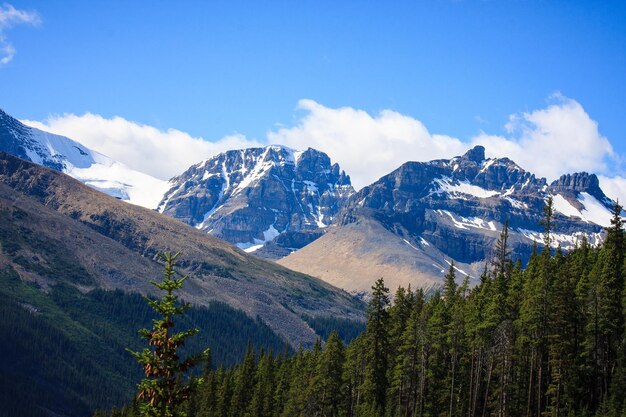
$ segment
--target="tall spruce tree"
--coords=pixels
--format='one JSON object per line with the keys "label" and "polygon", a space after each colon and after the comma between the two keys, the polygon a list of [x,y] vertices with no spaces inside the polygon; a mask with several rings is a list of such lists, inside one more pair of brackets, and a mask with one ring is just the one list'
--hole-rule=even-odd
{"label": "tall spruce tree", "polygon": [[607,230],[606,240],[599,256],[598,296],[599,304],[598,318],[599,352],[599,358],[601,377],[601,396],[603,400],[607,397],[617,364],[618,353],[623,343],[624,321],[623,299],[624,295],[624,235],[623,224],[621,216],[622,208],[619,204],[615,204],[611,221],[611,225]]}
{"label": "tall spruce tree", "polygon": [[196,334],[199,330],[194,328],[179,332],[172,332],[175,317],[182,314],[189,308],[189,304],[180,304],[175,291],[181,288],[187,277],[175,278],[176,273],[174,269],[179,253],[173,254],[168,252],[158,256],[164,264],[164,278],[161,282],[151,281],[154,286],[166,294],[160,299],[154,300],[147,298],[148,305],[158,313],[160,317],[154,320],[152,329],[142,329],[139,333],[146,340],[150,346],[139,352],[129,351],[143,367],[146,377],[139,385],[138,399],[142,401],[140,409],[143,416],[158,417],[184,416],[182,405],[188,400],[197,380],[192,379],[185,383],[186,374],[203,358],[206,353],[199,354],[183,360],[179,359],[179,349],[184,346],[186,339]]}
{"label": "tall spruce tree", "polygon": [[317,364],[316,374],[314,381],[316,404],[315,415],[327,417],[338,417],[343,408],[344,403],[342,399],[343,392],[342,388],[343,380],[344,346],[338,333],[334,330],[327,339],[326,345]]}
{"label": "tall spruce tree", "polygon": [[243,416],[249,405],[252,398],[255,381],[256,360],[255,355],[250,343],[248,343],[243,362],[235,369],[233,391],[229,413],[230,417],[238,417]]}
{"label": "tall spruce tree", "polygon": [[370,416],[379,416],[384,414],[386,408],[387,374],[389,347],[389,314],[388,310],[390,302],[389,295],[389,289],[385,287],[383,278],[379,278],[372,288],[372,297],[368,305],[368,319],[366,328],[365,347],[365,357],[366,361],[365,376],[362,389],[364,397],[361,407],[362,411],[359,415]]}

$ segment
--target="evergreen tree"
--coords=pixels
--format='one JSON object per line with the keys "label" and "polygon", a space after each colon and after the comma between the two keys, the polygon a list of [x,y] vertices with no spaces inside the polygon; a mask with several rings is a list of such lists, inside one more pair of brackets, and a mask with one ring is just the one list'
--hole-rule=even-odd
{"label": "evergreen tree", "polygon": [[249,342],[246,353],[246,354],[242,363],[235,369],[233,391],[229,413],[230,417],[242,417],[250,404],[255,383],[255,371],[256,367],[255,360],[255,354]]}
{"label": "evergreen tree", "polygon": [[158,289],[167,292],[162,298],[157,300],[147,299],[148,303],[161,317],[153,321],[153,328],[140,330],[141,336],[148,341],[149,347],[139,352],[129,351],[144,368],[146,379],[142,380],[139,386],[138,398],[142,401],[141,410],[142,416],[169,417],[185,415],[181,407],[189,398],[190,393],[193,389],[195,380],[184,382],[185,375],[202,359],[202,355],[193,356],[181,361],[178,354],[178,349],[184,346],[185,340],[199,332],[196,328],[172,334],[174,316],[182,314],[189,308],[189,304],[179,304],[177,295],[173,292],[181,288],[187,276],[178,279],[174,278],[175,272],[174,268],[178,254],[165,253],[159,256],[164,263],[164,279],[160,282],[150,282]]}
{"label": "evergreen tree", "polygon": [[350,343],[345,352],[345,360],[343,372],[343,382],[344,408],[346,417],[353,417],[357,415],[357,412],[361,407],[363,400],[363,387],[365,379],[366,362],[365,345],[365,334],[361,334]]}
{"label": "evergreen tree", "polygon": [[492,261],[493,267],[493,275],[497,276],[500,274],[505,274],[509,268],[511,251],[508,245],[509,231],[508,220],[506,220],[504,224],[499,238],[496,243],[495,250],[495,255]]}
{"label": "evergreen tree", "polygon": [[221,365],[216,376],[218,389],[217,392],[217,402],[215,412],[215,417],[229,417],[230,413],[232,396],[233,396],[233,375],[232,371],[227,371]]}
{"label": "evergreen tree", "polygon": [[416,292],[412,309],[401,339],[401,343],[393,372],[389,400],[392,404],[390,415],[395,416],[408,416],[415,415],[416,407],[421,396],[419,390],[421,382],[424,376],[424,370],[422,365],[426,336],[425,322],[423,313],[424,301],[424,293],[421,289]]}
{"label": "evergreen tree", "polygon": [[344,347],[338,333],[334,330],[329,337],[324,350],[318,362],[316,372],[314,384],[315,389],[316,407],[315,415],[327,417],[338,417],[343,407],[342,394],[344,354]]}
{"label": "evergreen tree", "polygon": [[291,363],[289,379],[290,381],[289,388],[281,415],[283,417],[296,417],[302,415],[304,408],[304,404],[308,388],[308,368],[306,355],[301,346],[300,347],[292,359],[291,357]]}
{"label": "evergreen tree", "polygon": [[255,377],[256,384],[252,396],[249,409],[245,416],[254,417],[271,417],[274,406],[273,388],[275,384],[274,375],[274,355],[270,352],[261,354]]}
{"label": "evergreen tree", "polygon": [[197,391],[199,396],[197,417],[214,417],[217,406],[217,379],[215,371],[212,368],[212,359],[210,350],[209,349],[205,360],[205,364],[202,376],[202,384]]}
{"label": "evergreen tree", "polygon": [[614,208],[610,226],[607,230],[606,240],[599,255],[598,300],[599,307],[598,314],[599,358],[601,377],[601,398],[604,399],[608,397],[610,387],[616,368],[618,355],[624,342],[623,336],[624,332],[624,312],[623,308],[624,292],[624,268],[625,252],[623,223],[621,217],[622,207],[617,203]]}
{"label": "evergreen tree", "polygon": [[363,391],[364,399],[362,405],[363,415],[379,416],[386,410],[387,371],[389,347],[389,336],[388,331],[389,327],[389,290],[384,286],[384,281],[381,277],[372,288],[372,297],[368,305],[368,320],[366,328],[365,347],[365,357],[366,361],[365,376],[363,384]]}

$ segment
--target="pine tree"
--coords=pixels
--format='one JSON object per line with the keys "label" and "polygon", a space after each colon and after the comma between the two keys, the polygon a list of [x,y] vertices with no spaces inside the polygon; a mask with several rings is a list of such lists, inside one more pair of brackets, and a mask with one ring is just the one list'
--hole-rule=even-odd
{"label": "pine tree", "polygon": [[416,408],[420,398],[419,386],[424,376],[424,370],[422,366],[422,359],[424,352],[426,335],[425,322],[423,313],[424,301],[424,291],[420,289],[416,293],[410,315],[401,338],[401,342],[392,376],[389,400],[394,404],[391,415],[402,416],[408,416],[415,415]]}
{"label": "pine tree", "polygon": [[229,417],[233,392],[233,372],[225,370],[221,365],[218,370],[216,379],[217,381],[217,402],[215,414],[216,417]]}
{"label": "pine tree", "polygon": [[256,371],[255,355],[250,343],[248,343],[243,362],[236,368],[234,376],[233,392],[229,414],[232,417],[242,417],[249,406],[252,396],[255,380],[255,369]]}
{"label": "pine tree", "polygon": [[256,382],[252,396],[249,409],[245,416],[254,417],[271,417],[274,406],[273,400],[274,376],[274,355],[270,352],[261,354],[256,371],[255,380]]}
{"label": "pine tree", "polygon": [[327,340],[325,348],[318,362],[314,381],[316,404],[317,409],[315,415],[327,417],[338,417],[343,406],[342,395],[344,352],[344,346],[337,332],[333,331]]}
{"label": "pine tree", "polygon": [[308,369],[306,356],[301,345],[291,361],[289,380],[289,388],[281,415],[283,417],[294,417],[302,415],[304,408],[304,403],[308,388]]}
{"label": "pine tree", "polygon": [[564,407],[576,400],[571,384],[575,381],[575,375],[572,368],[576,360],[576,306],[575,285],[566,267],[562,251],[558,248],[555,258],[555,268],[557,272],[550,298],[550,307],[548,345],[549,365],[551,373],[547,392],[550,401],[548,411],[552,415],[558,417],[565,413]]}
{"label": "pine tree", "polygon": [[362,405],[363,415],[379,416],[384,413],[386,407],[387,371],[389,347],[389,336],[388,332],[389,320],[389,290],[384,286],[384,281],[381,277],[372,288],[372,297],[368,305],[368,319],[366,328],[365,347],[365,357],[366,361],[365,376],[362,389],[364,397]]}
{"label": "pine tree", "polygon": [[271,417],[280,417],[287,401],[287,395],[289,394],[291,379],[291,369],[294,361],[288,357],[289,353],[289,346],[286,344],[282,355],[276,360],[275,383],[275,387],[272,393],[267,395],[272,395],[272,400],[273,406]]}
{"label": "pine tree", "polygon": [[184,382],[185,375],[202,359],[203,354],[193,356],[181,361],[178,354],[178,349],[184,346],[186,339],[196,334],[198,329],[192,329],[172,334],[174,316],[182,314],[189,308],[189,304],[179,304],[178,297],[173,292],[181,288],[187,277],[176,279],[174,267],[179,254],[164,253],[159,257],[164,263],[164,279],[160,282],[150,282],[158,289],[167,292],[161,299],[154,300],[147,298],[148,303],[161,317],[153,321],[153,328],[140,330],[140,335],[148,341],[149,347],[139,352],[129,351],[143,367],[146,377],[139,385],[138,399],[142,400],[141,411],[143,416],[169,417],[185,415],[181,407],[189,398],[190,392],[194,389],[195,380]]}
{"label": "pine tree", "polygon": [[553,222],[554,216],[554,206],[553,197],[549,196],[546,201],[546,203],[543,208],[543,219],[539,222],[544,228],[544,246],[549,249],[551,247],[552,243]]}
{"label": "pine tree", "polygon": [[345,358],[343,372],[343,390],[345,415],[348,417],[353,417],[357,415],[357,410],[360,408],[363,401],[363,388],[365,377],[366,361],[365,356],[365,334],[361,334],[350,343],[346,349],[345,354]]}
{"label": "pine tree", "polygon": [[509,268],[511,251],[508,245],[509,231],[508,220],[506,220],[504,224],[499,238],[496,243],[495,250],[495,255],[492,261],[493,269],[493,275],[497,276],[500,274],[505,274]]}
{"label": "pine tree", "polygon": [[607,397],[617,362],[618,353],[623,342],[624,324],[623,298],[624,294],[624,236],[623,223],[621,217],[622,207],[616,204],[614,208],[610,226],[607,230],[606,240],[599,256],[598,307],[598,326],[601,381],[601,395],[602,399]]}
{"label": "pine tree", "polygon": [[212,367],[212,358],[211,351],[207,349],[207,354],[204,363],[204,367],[202,375],[202,385],[197,389],[196,394],[199,397],[197,401],[198,405],[197,417],[213,417],[216,406],[217,399],[216,396],[216,375]]}

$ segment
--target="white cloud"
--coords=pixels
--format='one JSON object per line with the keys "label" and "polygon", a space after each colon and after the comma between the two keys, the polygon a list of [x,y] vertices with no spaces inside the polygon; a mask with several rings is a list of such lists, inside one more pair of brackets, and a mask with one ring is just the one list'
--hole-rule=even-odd
{"label": "white cloud", "polygon": [[[308,112],[292,127],[284,127],[268,134],[269,141],[297,148],[313,147],[325,151],[351,175],[356,188],[369,184],[409,160],[424,161],[461,155],[471,147],[479,144],[485,146],[488,157],[509,157],[525,169],[551,181],[563,174],[584,171],[605,175],[614,170],[618,158],[608,140],[600,134],[597,122],[591,118],[580,104],[559,94],[550,97],[551,103],[544,109],[512,115],[505,127],[506,136],[489,134],[482,132],[464,141],[449,136],[430,133],[419,120],[386,109],[376,116],[349,107],[332,109],[310,100],[301,100],[298,107]],[[626,196],[626,182],[614,181],[611,186],[611,190],[618,190],[621,185]]]}
{"label": "white cloud", "polygon": [[191,165],[228,149],[237,149],[268,144],[282,144],[297,149],[315,148],[325,152],[348,173],[357,189],[373,182],[410,160],[423,161],[460,155],[476,144],[485,145],[488,156],[510,157],[525,169],[551,181],[563,174],[584,171],[599,174],[602,188],[611,197],[626,202],[626,176],[619,169],[620,156],[615,154],[608,140],[600,134],[597,124],[575,100],[556,95],[546,108],[511,116],[505,128],[507,135],[495,135],[482,132],[463,141],[446,135],[432,133],[417,119],[386,109],[375,115],[351,107],[330,108],[311,100],[301,100],[297,107],[305,112],[292,127],[280,127],[268,132],[264,141],[249,139],[241,135],[228,136],[212,143],[175,129],[164,131],[117,117],[110,119],[88,113],[82,116],[71,114],[49,118],[45,123],[31,122],[27,124],[70,137],[135,169],[163,179],[179,174]]}
{"label": "white cloud", "polygon": [[15,48],[13,46],[8,40],[6,36],[6,32],[13,27],[20,24],[26,24],[35,26],[41,23],[41,19],[37,12],[33,11],[28,11],[15,9],[11,4],[5,4],[0,7],[0,65],[8,64],[13,58],[16,52]]}
{"label": "white cloud", "polygon": [[384,110],[374,117],[364,111],[346,107],[335,109],[329,108],[310,100],[301,100],[297,106],[308,113],[293,127],[281,128],[268,134],[269,143],[282,144],[297,149],[315,148],[324,151],[350,175],[355,188],[361,188],[395,169],[408,160],[422,161],[452,156],[463,152],[467,146],[457,139],[444,135],[432,135],[420,121],[390,110]]}
{"label": "white cloud", "polygon": [[195,137],[176,129],[160,130],[154,127],[133,122],[120,117],[108,118],[88,113],[81,116],[66,114],[62,116],[53,116],[42,122],[23,120],[25,124],[50,132],[66,136],[79,142],[92,149],[123,163],[129,167],[161,179],[167,179],[180,174],[192,165],[226,150],[262,145],[256,141],[247,139],[241,135],[231,135],[214,142]]}
{"label": "white cloud", "polygon": [[509,136],[498,136],[482,133],[472,139],[471,143],[485,146],[488,156],[510,158],[526,169],[551,181],[566,173],[581,171],[604,173],[609,169],[608,165],[616,156],[607,138],[603,137],[599,132],[597,122],[592,119],[578,102],[559,95],[553,96],[554,103],[543,109],[511,116],[505,128]]}

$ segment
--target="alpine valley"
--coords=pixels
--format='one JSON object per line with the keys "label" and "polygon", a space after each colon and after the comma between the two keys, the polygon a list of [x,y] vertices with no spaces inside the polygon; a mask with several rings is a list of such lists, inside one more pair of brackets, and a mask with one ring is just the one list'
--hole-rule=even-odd
{"label": "alpine valley", "polygon": [[[140,377],[124,347],[137,348],[136,330],[152,321],[141,295],[154,295],[150,281],[162,274],[157,253],[180,250],[179,271],[189,276],[180,296],[192,305],[187,324],[202,330],[194,347],[210,345],[217,364],[234,364],[243,358],[246,341],[267,351],[313,347],[318,339],[337,329],[346,343],[364,328],[365,302],[373,283],[382,277],[389,288],[408,287],[429,290],[441,287],[452,264],[459,282],[467,276],[473,286],[493,256],[493,247],[507,224],[512,257],[526,262],[536,245],[542,245],[545,237],[540,223],[546,201],[551,198],[555,209],[551,231],[552,244],[570,251],[584,239],[594,245],[602,243],[614,203],[602,192],[595,174],[570,173],[548,184],[507,158],[488,158],[480,145],[453,159],[406,163],[363,189],[354,191],[349,176],[320,149],[294,150],[278,145],[230,151],[207,158],[167,181],[138,172],[69,138],[30,128],[0,109],[0,313],[0,387],[0,404],[10,415],[57,416],[89,415],[94,409],[128,402]],[[28,387],[29,396],[18,395]]]}

